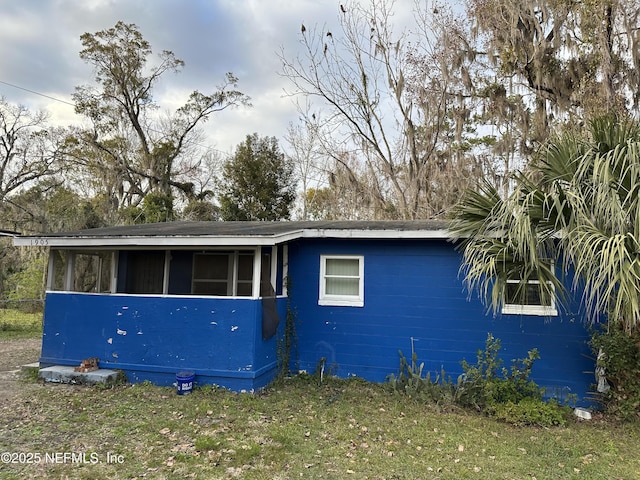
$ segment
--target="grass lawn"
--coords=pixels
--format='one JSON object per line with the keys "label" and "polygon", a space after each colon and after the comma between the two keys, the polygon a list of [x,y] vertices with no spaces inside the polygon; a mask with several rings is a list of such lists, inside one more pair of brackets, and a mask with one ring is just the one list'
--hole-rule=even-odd
{"label": "grass lawn", "polygon": [[295,479],[300,478],[325,479],[637,479],[640,471],[640,425],[610,423],[598,417],[590,422],[571,421],[566,427],[545,428],[515,427],[467,411],[455,410],[445,411],[393,393],[383,387],[358,380],[326,379],[321,385],[315,377],[303,376],[276,384],[259,395],[237,394],[206,387],[196,388],[191,395],[177,396],[174,389],[144,384],[106,388],[23,383],[24,391],[9,409],[0,407],[0,451],[41,457],[38,464],[0,464],[0,478],[139,479]]}
{"label": "grass lawn", "polygon": [[26,313],[13,309],[0,309],[0,340],[7,340],[23,338],[35,338],[42,336],[42,313]]}

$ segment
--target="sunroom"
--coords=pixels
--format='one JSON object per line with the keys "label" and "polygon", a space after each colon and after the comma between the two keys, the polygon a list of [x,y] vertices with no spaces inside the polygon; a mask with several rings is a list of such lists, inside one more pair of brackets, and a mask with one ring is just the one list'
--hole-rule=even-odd
{"label": "sunroom", "polygon": [[223,247],[197,249],[130,249],[126,250],[79,248],[75,249],[51,248],[47,280],[47,291],[142,295],[182,295],[228,297],[247,297],[256,298],[283,294],[283,254],[286,248],[256,246],[239,248]]}
{"label": "sunroom", "polygon": [[198,231],[199,223],[182,225],[111,228],[33,238],[27,241],[49,246],[49,256],[41,367],[56,365],[75,366],[87,358],[98,358],[100,367],[123,370],[131,382],[148,380],[158,384],[172,385],[178,372],[186,370],[195,372],[196,382],[219,385],[236,390],[253,390],[261,388],[273,378],[277,369],[276,333],[286,307],[287,247],[277,233],[243,232],[241,236]]}

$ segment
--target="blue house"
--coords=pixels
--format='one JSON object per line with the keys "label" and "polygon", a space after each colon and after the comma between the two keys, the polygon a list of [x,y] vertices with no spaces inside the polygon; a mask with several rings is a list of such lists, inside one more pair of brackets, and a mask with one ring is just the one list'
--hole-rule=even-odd
{"label": "blue house", "polygon": [[180,222],[104,228],[67,233],[17,237],[14,244],[48,246],[50,251],[40,366],[77,365],[85,358],[98,357],[102,368],[122,369],[131,383],[148,380],[161,385],[172,385],[178,371],[193,370],[198,384],[215,384],[239,391],[253,391],[264,387],[278,374],[279,346],[288,312],[296,316],[295,368],[312,372],[322,363],[326,371],[341,377],[356,376],[379,383],[398,371],[401,350],[408,359],[414,350],[427,371],[458,377],[462,359],[475,364],[476,352],[483,347],[489,333],[501,340],[504,365],[537,347],[541,358],[533,367],[532,378],[552,396],[563,398],[575,393],[582,405],[594,379],[587,332],[577,303],[563,310],[532,295],[525,306],[507,301],[501,312],[493,316],[478,298],[470,297],[460,276],[461,255],[452,244],[444,221],[371,221],[323,222]]}

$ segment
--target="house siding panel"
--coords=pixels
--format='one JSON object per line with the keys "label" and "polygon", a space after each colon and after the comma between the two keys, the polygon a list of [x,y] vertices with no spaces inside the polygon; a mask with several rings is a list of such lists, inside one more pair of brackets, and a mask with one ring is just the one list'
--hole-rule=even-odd
{"label": "house siding panel", "polygon": [[[413,346],[426,371],[439,374],[443,370],[455,380],[462,371],[460,361],[464,359],[473,364],[478,350],[483,349],[489,332],[502,342],[501,357],[508,368],[512,359],[526,357],[528,349],[538,348],[541,358],[534,366],[532,377],[540,385],[546,387],[549,395],[565,398],[568,393],[576,393],[583,403],[594,377],[586,372],[593,371],[593,362],[589,359],[588,332],[576,313],[562,314],[553,318],[513,315],[492,316],[477,298],[468,296],[459,273],[461,257],[451,244],[443,240],[392,241],[388,240],[340,240],[318,239],[295,242],[290,247],[291,300],[298,317],[297,333],[300,369],[313,372],[321,358],[326,358],[326,369],[340,376],[358,375],[372,381],[384,381],[389,374],[398,372],[400,349],[409,360]],[[365,298],[363,307],[335,307],[318,305],[320,254],[364,255],[364,278]]]}
{"label": "house siding panel", "polygon": [[[175,380],[175,373],[184,370],[194,370],[197,383],[212,383],[237,390],[252,390],[263,387],[275,376],[277,367],[276,339],[262,340],[261,325],[262,306],[259,300],[218,298],[129,295],[94,295],[71,293],[47,292],[41,365],[79,365],[84,358],[98,357],[102,368],[123,369],[131,382],[149,380],[162,385],[171,385]],[[283,319],[285,311],[285,300],[280,298],[278,308]]]}

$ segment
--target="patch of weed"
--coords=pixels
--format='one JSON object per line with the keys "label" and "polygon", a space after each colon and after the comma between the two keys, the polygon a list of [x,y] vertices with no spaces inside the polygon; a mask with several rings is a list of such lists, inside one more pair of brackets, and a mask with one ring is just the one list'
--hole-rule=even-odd
{"label": "patch of weed", "polygon": [[0,338],[5,340],[25,338],[35,338],[42,335],[42,313],[26,313],[16,309],[0,309]]}

